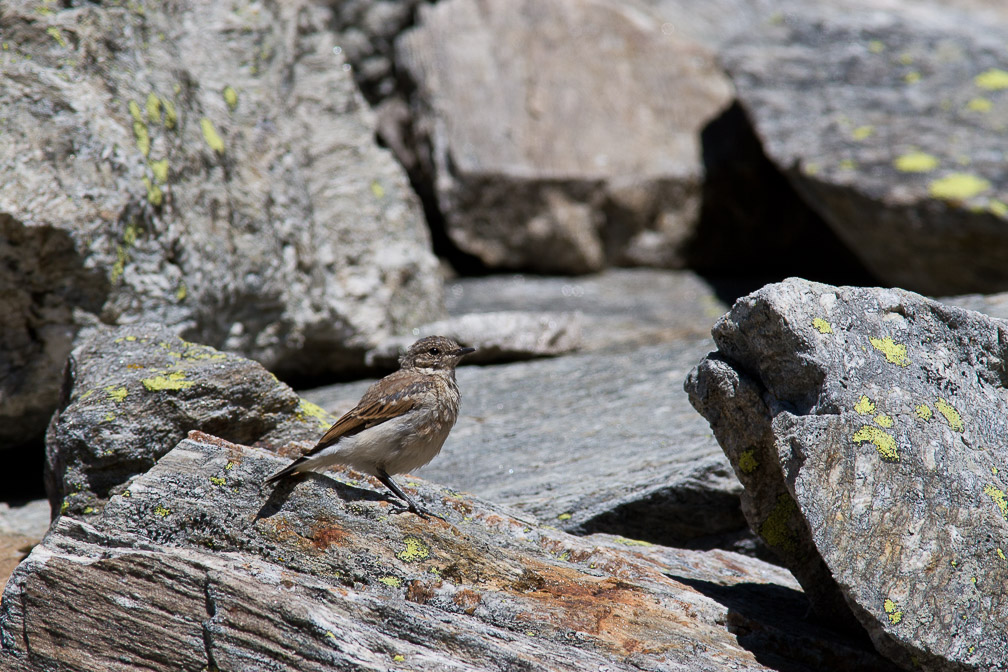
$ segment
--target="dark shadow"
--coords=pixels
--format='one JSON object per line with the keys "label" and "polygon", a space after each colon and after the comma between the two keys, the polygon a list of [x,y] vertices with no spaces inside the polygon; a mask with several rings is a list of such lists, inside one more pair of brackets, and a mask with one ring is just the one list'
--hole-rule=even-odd
{"label": "dark shadow", "polygon": [[275,484],[262,485],[262,488],[272,488],[267,500],[253,518],[253,522],[270,517],[279,512],[295,487],[303,480],[314,479],[321,481],[319,485],[323,487],[333,489],[344,502],[370,501],[375,502],[388,501],[395,507],[400,506],[394,495],[376,491],[371,489],[350,485],[339,481],[323,473],[315,472],[307,472],[290,476],[282,479]]}
{"label": "dark shadow", "polygon": [[44,440],[40,438],[36,440],[12,446],[5,446],[2,453],[4,468],[0,470],[0,500],[14,507],[22,505],[34,500],[47,498],[44,482],[45,456]]}
{"label": "dark shadow", "polygon": [[849,632],[836,629],[833,622],[815,616],[805,595],[799,591],[775,584],[743,583],[727,585],[669,574],[669,577],[692,588],[728,608],[727,629],[736,637],[740,645],[750,651],[760,663],[780,672],[820,672],[824,669],[837,669],[836,664],[842,660],[844,670],[874,670],[891,669],[892,663],[879,656],[864,630]]}
{"label": "dark shadow", "polygon": [[827,224],[800,196],[783,173],[769,160],[744,109],[736,102],[704,128],[701,134],[705,179],[699,225],[687,252],[688,265],[708,279],[721,299],[729,303],[767,283],[794,276],[832,284],[870,286],[883,285],[840,240]]}

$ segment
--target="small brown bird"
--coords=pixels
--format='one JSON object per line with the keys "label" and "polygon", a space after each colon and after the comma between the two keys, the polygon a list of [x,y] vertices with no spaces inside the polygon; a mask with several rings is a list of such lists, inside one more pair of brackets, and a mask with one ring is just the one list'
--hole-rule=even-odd
{"label": "small brown bird", "polygon": [[324,468],[334,464],[344,464],[364,473],[377,477],[389,490],[408,504],[408,510],[422,516],[429,514],[405,494],[391,478],[391,474],[406,473],[429,463],[439,452],[457,418],[460,396],[455,376],[455,368],[462,357],[476,350],[445,337],[433,336],[416,341],[400,359],[400,369],[376,382],[366,391],[357,406],[338,419],[310,451],[267,479],[265,483],[272,483],[287,475]]}

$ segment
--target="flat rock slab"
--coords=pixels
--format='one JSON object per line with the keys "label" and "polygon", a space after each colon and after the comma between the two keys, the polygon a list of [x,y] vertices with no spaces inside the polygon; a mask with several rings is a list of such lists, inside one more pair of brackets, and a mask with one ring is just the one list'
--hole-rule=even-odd
{"label": "flat rock slab", "polygon": [[[488,367],[462,367],[456,372],[463,399],[460,417],[440,456],[420,472],[425,478],[514,507],[571,532],[607,531],[663,543],[713,545],[746,529],[737,498],[741,487],[704,421],[694,412],[680,386],[689,369],[711,346],[709,339],[646,347],[627,353],[594,353]],[[350,409],[363,392],[366,382],[303,392],[305,398],[335,413]]]}
{"label": "flat rock slab", "polygon": [[1008,65],[1003,54],[1008,32],[1004,23],[977,30],[977,18],[931,6],[913,20],[897,12],[832,10],[816,6],[758,23],[721,47],[721,55],[766,152],[812,206],[875,275],[887,283],[934,295],[1008,289],[1008,150]]}
{"label": "flat rock slab", "polygon": [[614,264],[680,267],[699,216],[703,175],[700,146],[700,129],[730,103],[730,86],[709,51],[694,42],[663,32],[660,22],[641,8],[605,0],[561,0],[545,3],[528,0],[453,0],[421,6],[416,27],[397,40],[397,64],[415,85],[412,108],[415,135],[426,142],[421,156],[452,242],[490,267],[584,274]]}
{"label": "flat rock slab", "polygon": [[718,349],[692,371],[686,384],[692,403],[708,420],[744,486],[743,507],[751,526],[782,556],[818,609],[841,621],[846,605],[883,653],[907,668],[943,670],[1008,670],[1008,596],[1008,510],[1006,506],[1008,437],[1008,323],[898,290],[841,288],[789,279],[742,298],[712,330]]}
{"label": "flat rock slab", "polygon": [[854,641],[795,620],[764,624],[753,616],[770,600],[802,607],[801,594],[779,569],[735,554],[647,549],[624,539],[576,537],[525,522],[507,511],[418,480],[405,480],[406,487],[447,520],[392,513],[376,483],[315,475],[285,483],[273,492],[260,486],[265,477],[284,463],[274,455],[194,432],[87,523],[64,516],[8,582],[0,609],[1,663],[31,670],[210,669],[514,670],[769,670],[765,661],[786,661],[790,670],[831,669],[884,670],[887,663]]}

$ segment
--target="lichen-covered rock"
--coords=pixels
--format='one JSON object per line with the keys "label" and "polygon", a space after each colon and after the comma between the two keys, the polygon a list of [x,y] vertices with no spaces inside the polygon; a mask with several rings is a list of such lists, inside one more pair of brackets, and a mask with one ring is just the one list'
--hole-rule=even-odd
{"label": "lichen-covered rock", "polygon": [[145,472],[192,430],[211,432],[225,438],[250,444],[257,442],[278,449],[297,439],[313,443],[334,418],[318,408],[299,399],[298,395],[255,361],[182,340],[165,327],[136,325],[114,329],[93,329],[84,335],[69,360],[64,391],[66,405],[54,414],[47,436],[46,485],[53,514],[96,515],[110,495],[123,490],[131,477]]}
{"label": "lichen-covered rock", "polygon": [[1008,512],[1006,508],[1008,437],[1008,323],[898,290],[840,288],[791,279],[743,297],[713,329],[717,349],[691,373],[685,385],[692,403],[708,420],[744,487],[742,506],[751,525],[781,557],[802,584],[814,606],[835,620],[852,612],[882,652],[908,669],[951,670],[1005,670],[1008,659],[1008,602],[1004,588],[1008,579]]}
{"label": "lichen-covered rock", "polygon": [[[268,489],[260,487],[265,477],[284,463],[276,455],[194,432],[88,522],[63,516],[8,582],[0,609],[1,664],[39,671],[226,669],[503,670],[767,670],[784,660],[789,669],[884,670],[887,664],[860,643],[802,622],[803,598],[781,569],[734,554],[649,549],[622,538],[578,538],[528,522],[484,502],[413,479],[405,485],[446,521],[392,513],[383,488],[370,480],[315,474]],[[767,602],[788,607],[792,615],[768,615]]]}
{"label": "lichen-covered rock", "polygon": [[1008,141],[1008,70],[1004,56],[1008,24],[985,23],[974,16],[932,6],[910,15],[893,11],[847,11],[816,6],[757,23],[721,47],[721,57],[768,156],[873,274],[886,283],[934,295],[1008,289]]}
{"label": "lichen-covered rock", "polygon": [[247,355],[283,375],[361,368],[364,352],[383,338],[440,315],[441,284],[420,209],[401,168],[375,142],[372,118],[335,48],[340,38],[331,30],[332,10],[313,2],[251,4],[210,2],[45,5],[19,0],[5,3],[0,23],[5,47],[0,56],[0,266],[0,350],[0,445],[40,437],[56,403],[61,371],[75,333],[83,324],[159,321],[189,339]]}
{"label": "lichen-covered rock", "polygon": [[605,0],[566,0],[544,3],[533,0],[452,0],[420,8],[418,26],[397,40],[399,66],[415,84],[412,115],[423,181],[431,185],[448,234],[457,246],[490,267],[583,274],[613,264],[682,267],[684,248],[695,230],[699,214],[703,175],[699,131],[730,102],[730,86],[705,48],[662,30],[661,23],[641,9]]}

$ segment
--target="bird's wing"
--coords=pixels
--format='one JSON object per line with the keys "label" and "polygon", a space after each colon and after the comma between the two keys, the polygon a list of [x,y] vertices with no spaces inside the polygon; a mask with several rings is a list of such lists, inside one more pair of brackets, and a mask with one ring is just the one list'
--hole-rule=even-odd
{"label": "bird's wing", "polygon": [[368,428],[401,416],[413,409],[418,402],[420,395],[428,384],[426,381],[417,381],[414,375],[401,375],[404,371],[398,371],[373,384],[363,396],[357,406],[338,419],[321,438],[313,449],[304,455],[307,457],[333,444],[342,438],[356,434]]}

